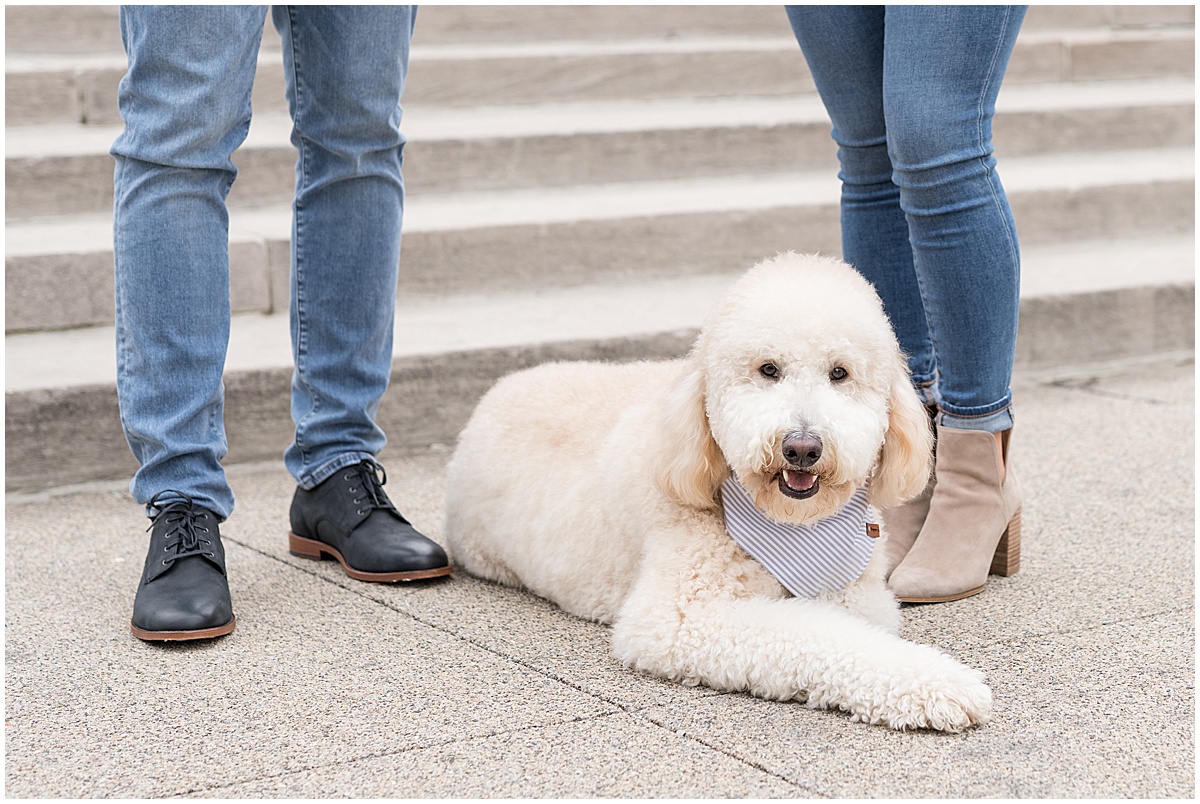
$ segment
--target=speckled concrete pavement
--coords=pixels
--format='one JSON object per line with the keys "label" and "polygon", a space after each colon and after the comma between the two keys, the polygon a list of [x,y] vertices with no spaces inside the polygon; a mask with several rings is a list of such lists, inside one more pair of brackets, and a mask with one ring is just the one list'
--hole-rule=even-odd
{"label": "speckled concrete pavement", "polygon": [[[287,554],[286,513],[293,484],[278,465],[235,467],[231,472],[239,508],[224,527],[238,628],[230,637],[200,644],[149,646],[129,635],[128,618],[145,551],[144,521],[120,483],[8,498],[6,506],[5,793],[13,797],[1186,797],[1195,796],[1194,712],[1194,367],[1189,357],[1071,376],[1019,376],[1015,386],[1018,420],[1012,458],[1026,491],[1023,571],[969,600],[904,610],[904,636],[940,647],[986,672],[996,700],[994,721],[965,734],[903,733],[852,723],[842,714],[667,683],[625,671],[609,656],[607,628],[578,620],[529,595],[458,575],[422,585],[385,586],[351,582],[332,562],[312,563]],[[384,454],[391,494],[416,523],[440,540],[444,452],[416,455]]]}

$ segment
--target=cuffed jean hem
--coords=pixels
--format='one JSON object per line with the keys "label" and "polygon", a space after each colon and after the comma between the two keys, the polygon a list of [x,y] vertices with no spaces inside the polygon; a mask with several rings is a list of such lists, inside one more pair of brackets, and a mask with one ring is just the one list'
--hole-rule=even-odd
{"label": "cuffed jean hem", "polygon": [[914,388],[921,403],[928,407],[937,405],[936,393],[935,389],[936,385],[936,377],[932,376],[926,379],[922,377],[914,376],[912,380]]}
{"label": "cuffed jean hem", "polygon": [[365,452],[353,452],[344,454],[327,462],[298,480],[300,487],[306,490],[311,490],[343,468],[368,460],[374,461],[376,456]]}
{"label": "cuffed jean hem", "polygon": [[952,429],[984,431],[994,433],[1012,429],[1014,422],[1011,403],[1000,410],[985,414],[970,416],[956,415],[939,408],[937,419],[937,425]]}

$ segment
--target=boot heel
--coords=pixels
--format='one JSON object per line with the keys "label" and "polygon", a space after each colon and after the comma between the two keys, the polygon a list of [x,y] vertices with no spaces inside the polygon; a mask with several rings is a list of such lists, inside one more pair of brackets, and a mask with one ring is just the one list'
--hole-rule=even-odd
{"label": "boot heel", "polygon": [[990,568],[989,574],[1007,577],[1016,574],[1020,569],[1021,510],[1019,507],[1008,525],[995,551]]}
{"label": "boot heel", "polygon": [[289,533],[289,551],[292,555],[303,558],[315,560],[322,560],[322,554],[321,543],[317,541],[304,538],[298,536],[293,533]]}

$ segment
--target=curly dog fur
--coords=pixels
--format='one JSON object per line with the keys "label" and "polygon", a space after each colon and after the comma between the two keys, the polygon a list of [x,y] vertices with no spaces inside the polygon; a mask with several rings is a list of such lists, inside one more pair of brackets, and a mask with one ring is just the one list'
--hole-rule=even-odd
{"label": "curly dog fur", "polygon": [[[687,359],[622,365],[586,362],[549,364],[505,377],[484,397],[462,434],[447,472],[446,535],[455,563],[467,572],[508,585],[524,587],[580,617],[611,624],[614,655],[628,667],[676,681],[849,712],[853,719],[886,726],[958,731],[989,719],[992,696],[980,673],[932,648],[899,639],[899,606],[884,584],[886,552],[879,543],[860,579],[841,591],[806,600],[792,596],[726,533],[718,488],[732,472],[752,494],[760,510],[781,522],[810,523],[837,512],[864,483],[876,509],[893,507],[920,493],[930,473],[931,438],[928,418],[910,383],[907,367],[876,293],[850,266],[831,258],[787,253],[758,265],[738,281],[707,322]],[[804,478],[784,455],[783,440],[797,431],[819,440],[823,450]]]}

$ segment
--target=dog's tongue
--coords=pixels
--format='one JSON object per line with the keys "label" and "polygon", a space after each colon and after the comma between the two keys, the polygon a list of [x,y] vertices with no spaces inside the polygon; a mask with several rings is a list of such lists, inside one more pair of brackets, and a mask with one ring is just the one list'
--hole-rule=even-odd
{"label": "dog's tongue", "polygon": [[788,469],[784,473],[785,481],[789,488],[800,492],[807,491],[812,488],[815,482],[816,476],[812,473]]}

